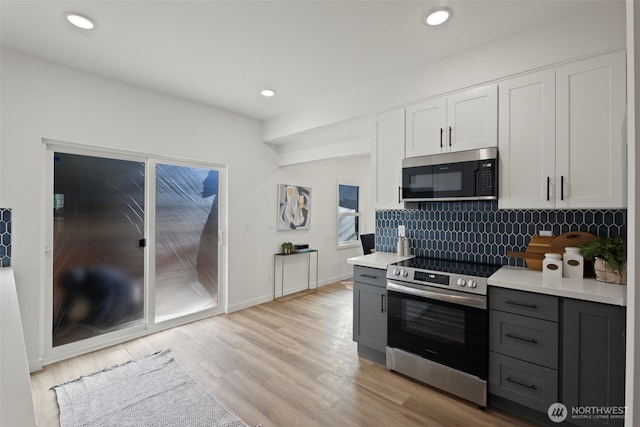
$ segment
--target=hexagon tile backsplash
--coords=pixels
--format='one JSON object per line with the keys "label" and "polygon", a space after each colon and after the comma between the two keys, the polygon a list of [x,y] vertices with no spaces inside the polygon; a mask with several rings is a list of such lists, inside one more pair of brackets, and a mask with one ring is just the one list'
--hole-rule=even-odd
{"label": "hexagon tile backsplash", "polygon": [[432,202],[424,203],[419,210],[384,210],[376,211],[376,252],[396,252],[398,229],[398,225],[405,225],[411,254],[420,256],[504,265],[524,266],[524,261],[506,256],[507,250],[524,251],[533,235],[539,234],[540,230],[551,230],[555,236],[571,231],[584,231],[601,237],[618,235],[626,240],[626,210],[498,210],[496,201],[476,201],[472,202]]}
{"label": "hexagon tile backsplash", "polygon": [[11,250],[11,209],[6,209],[0,208],[0,267],[6,267],[10,266]]}

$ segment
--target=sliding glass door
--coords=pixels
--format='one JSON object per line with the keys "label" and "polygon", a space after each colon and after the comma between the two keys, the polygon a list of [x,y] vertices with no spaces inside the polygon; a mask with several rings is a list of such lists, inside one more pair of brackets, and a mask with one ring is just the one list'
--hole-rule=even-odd
{"label": "sliding glass door", "polygon": [[124,339],[158,330],[192,319],[221,311],[222,290],[220,286],[220,230],[221,216],[220,193],[221,169],[208,164],[164,161],[152,158],[81,150],[50,146],[48,152],[53,163],[52,180],[51,268],[50,317],[51,324],[50,354],[76,354]]}
{"label": "sliding glass door", "polygon": [[218,306],[218,284],[219,170],[158,163],[156,167],[155,216],[155,321],[159,322],[213,308]]}
{"label": "sliding glass door", "polygon": [[143,323],[144,305],[144,268],[145,166],[143,162],[54,152],[53,267],[53,320],[52,343],[54,347],[97,336]]}

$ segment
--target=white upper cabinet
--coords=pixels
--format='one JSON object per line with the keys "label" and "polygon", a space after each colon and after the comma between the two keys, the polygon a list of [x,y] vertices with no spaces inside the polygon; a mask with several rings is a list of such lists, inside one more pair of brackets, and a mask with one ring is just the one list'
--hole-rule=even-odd
{"label": "white upper cabinet", "polygon": [[554,208],[553,190],[551,180],[555,173],[555,70],[546,70],[503,81],[499,86],[499,191],[498,203],[500,208]]}
{"label": "white upper cabinet", "polygon": [[447,126],[447,101],[446,97],[440,97],[408,106],[406,109],[406,140],[405,145],[406,157],[415,157],[430,154],[437,154],[445,151],[446,138],[445,133]]}
{"label": "white upper cabinet", "polygon": [[383,113],[374,116],[372,158],[372,174],[373,204],[375,209],[398,209],[403,207],[400,198],[400,194],[402,163],[404,156],[405,109],[401,108]]}
{"label": "white upper cabinet", "polygon": [[497,85],[488,85],[457,93],[447,97],[447,119],[448,123],[447,134],[450,151],[458,151],[497,146],[497,122],[498,118],[497,95]]}
{"label": "white upper cabinet", "polygon": [[624,138],[626,103],[626,65],[624,51],[606,55],[565,65],[556,69],[556,106],[557,112],[556,135],[556,208],[620,208],[626,206],[626,144]]}
{"label": "white upper cabinet", "polygon": [[626,146],[623,133],[626,107],[625,52],[617,52],[567,64],[559,67],[514,78],[500,83],[499,140],[500,208],[569,208],[576,209],[621,208],[626,206]]}
{"label": "white upper cabinet", "polygon": [[406,157],[411,157],[495,146],[497,145],[497,85],[488,85],[429,100],[408,106],[406,110],[406,139],[405,143]]}

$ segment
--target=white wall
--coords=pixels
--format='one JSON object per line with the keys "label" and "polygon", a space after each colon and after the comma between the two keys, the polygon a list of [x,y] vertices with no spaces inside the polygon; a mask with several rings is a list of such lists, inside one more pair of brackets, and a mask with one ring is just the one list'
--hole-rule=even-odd
{"label": "white wall", "polygon": [[640,218],[638,214],[640,205],[640,187],[637,180],[640,155],[637,144],[638,135],[640,135],[640,86],[637,73],[640,68],[640,9],[633,1],[629,0],[627,4],[627,78],[628,160],[628,213],[627,218],[631,218],[628,224],[627,239],[628,261],[627,316],[626,380],[625,403],[628,408],[625,426],[631,427],[638,424],[635,420],[640,419],[640,393],[636,391],[640,382],[640,342],[636,337],[636,333],[640,328],[640,314],[638,310],[640,303],[640,293],[635,285],[639,276],[638,271],[637,256],[640,252],[640,240],[637,236],[640,225]]}
{"label": "white wall", "polygon": [[429,97],[499,79],[529,70],[547,66],[568,60],[625,46],[625,3],[621,1],[592,2],[592,12],[577,16],[563,17],[557,21],[527,29],[511,37],[497,40],[475,49],[407,72],[401,75],[393,75],[381,81],[374,87],[356,87],[339,95],[316,100],[309,108],[274,118],[265,122],[263,137],[265,141],[291,140],[290,136],[333,123],[381,111]]}
{"label": "white wall", "polygon": [[[12,266],[15,272],[30,370],[39,369],[44,355],[44,313],[45,271],[44,247],[47,212],[45,206],[44,139],[122,150],[225,164],[228,171],[228,308],[232,311],[270,300],[272,296],[273,255],[284,239],[305,241],[320,250],[320,284],[351,275],[345,258],[361,254],[361,248],[337,250],[333,237],[335,233],[336,183],[339,177],[362,187],[364,203],[368,203],[369,169],[367,156],[306,164],[281,170],[277,165],[276,150],[261,142],[261,124],[255,120],[100,77],[45,61],[4,48],[1,53],[1,111],[0,206],[12,208]],[[278,182],[313,187],[314,207],[311,232],[275,232],[276,208],[276,190]]]}

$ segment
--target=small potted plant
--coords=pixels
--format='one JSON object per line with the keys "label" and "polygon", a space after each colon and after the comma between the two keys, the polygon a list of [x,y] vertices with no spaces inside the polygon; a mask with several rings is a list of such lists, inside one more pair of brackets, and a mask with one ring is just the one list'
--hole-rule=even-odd
{"label": "small potted plant", "polygon": [[625,243],[619,235],[611,238],[603,238],[589,242],[581,247],[582,254],[586,260],[592,260],[596,276],[596,280],[609,283],[626,284],[626,247]]}
{"label": "small potted plant", "polygon": [[281,244],[282,253],[285,254],[289,254],[293,253],[293,244],[290,242],[285,242]]}

